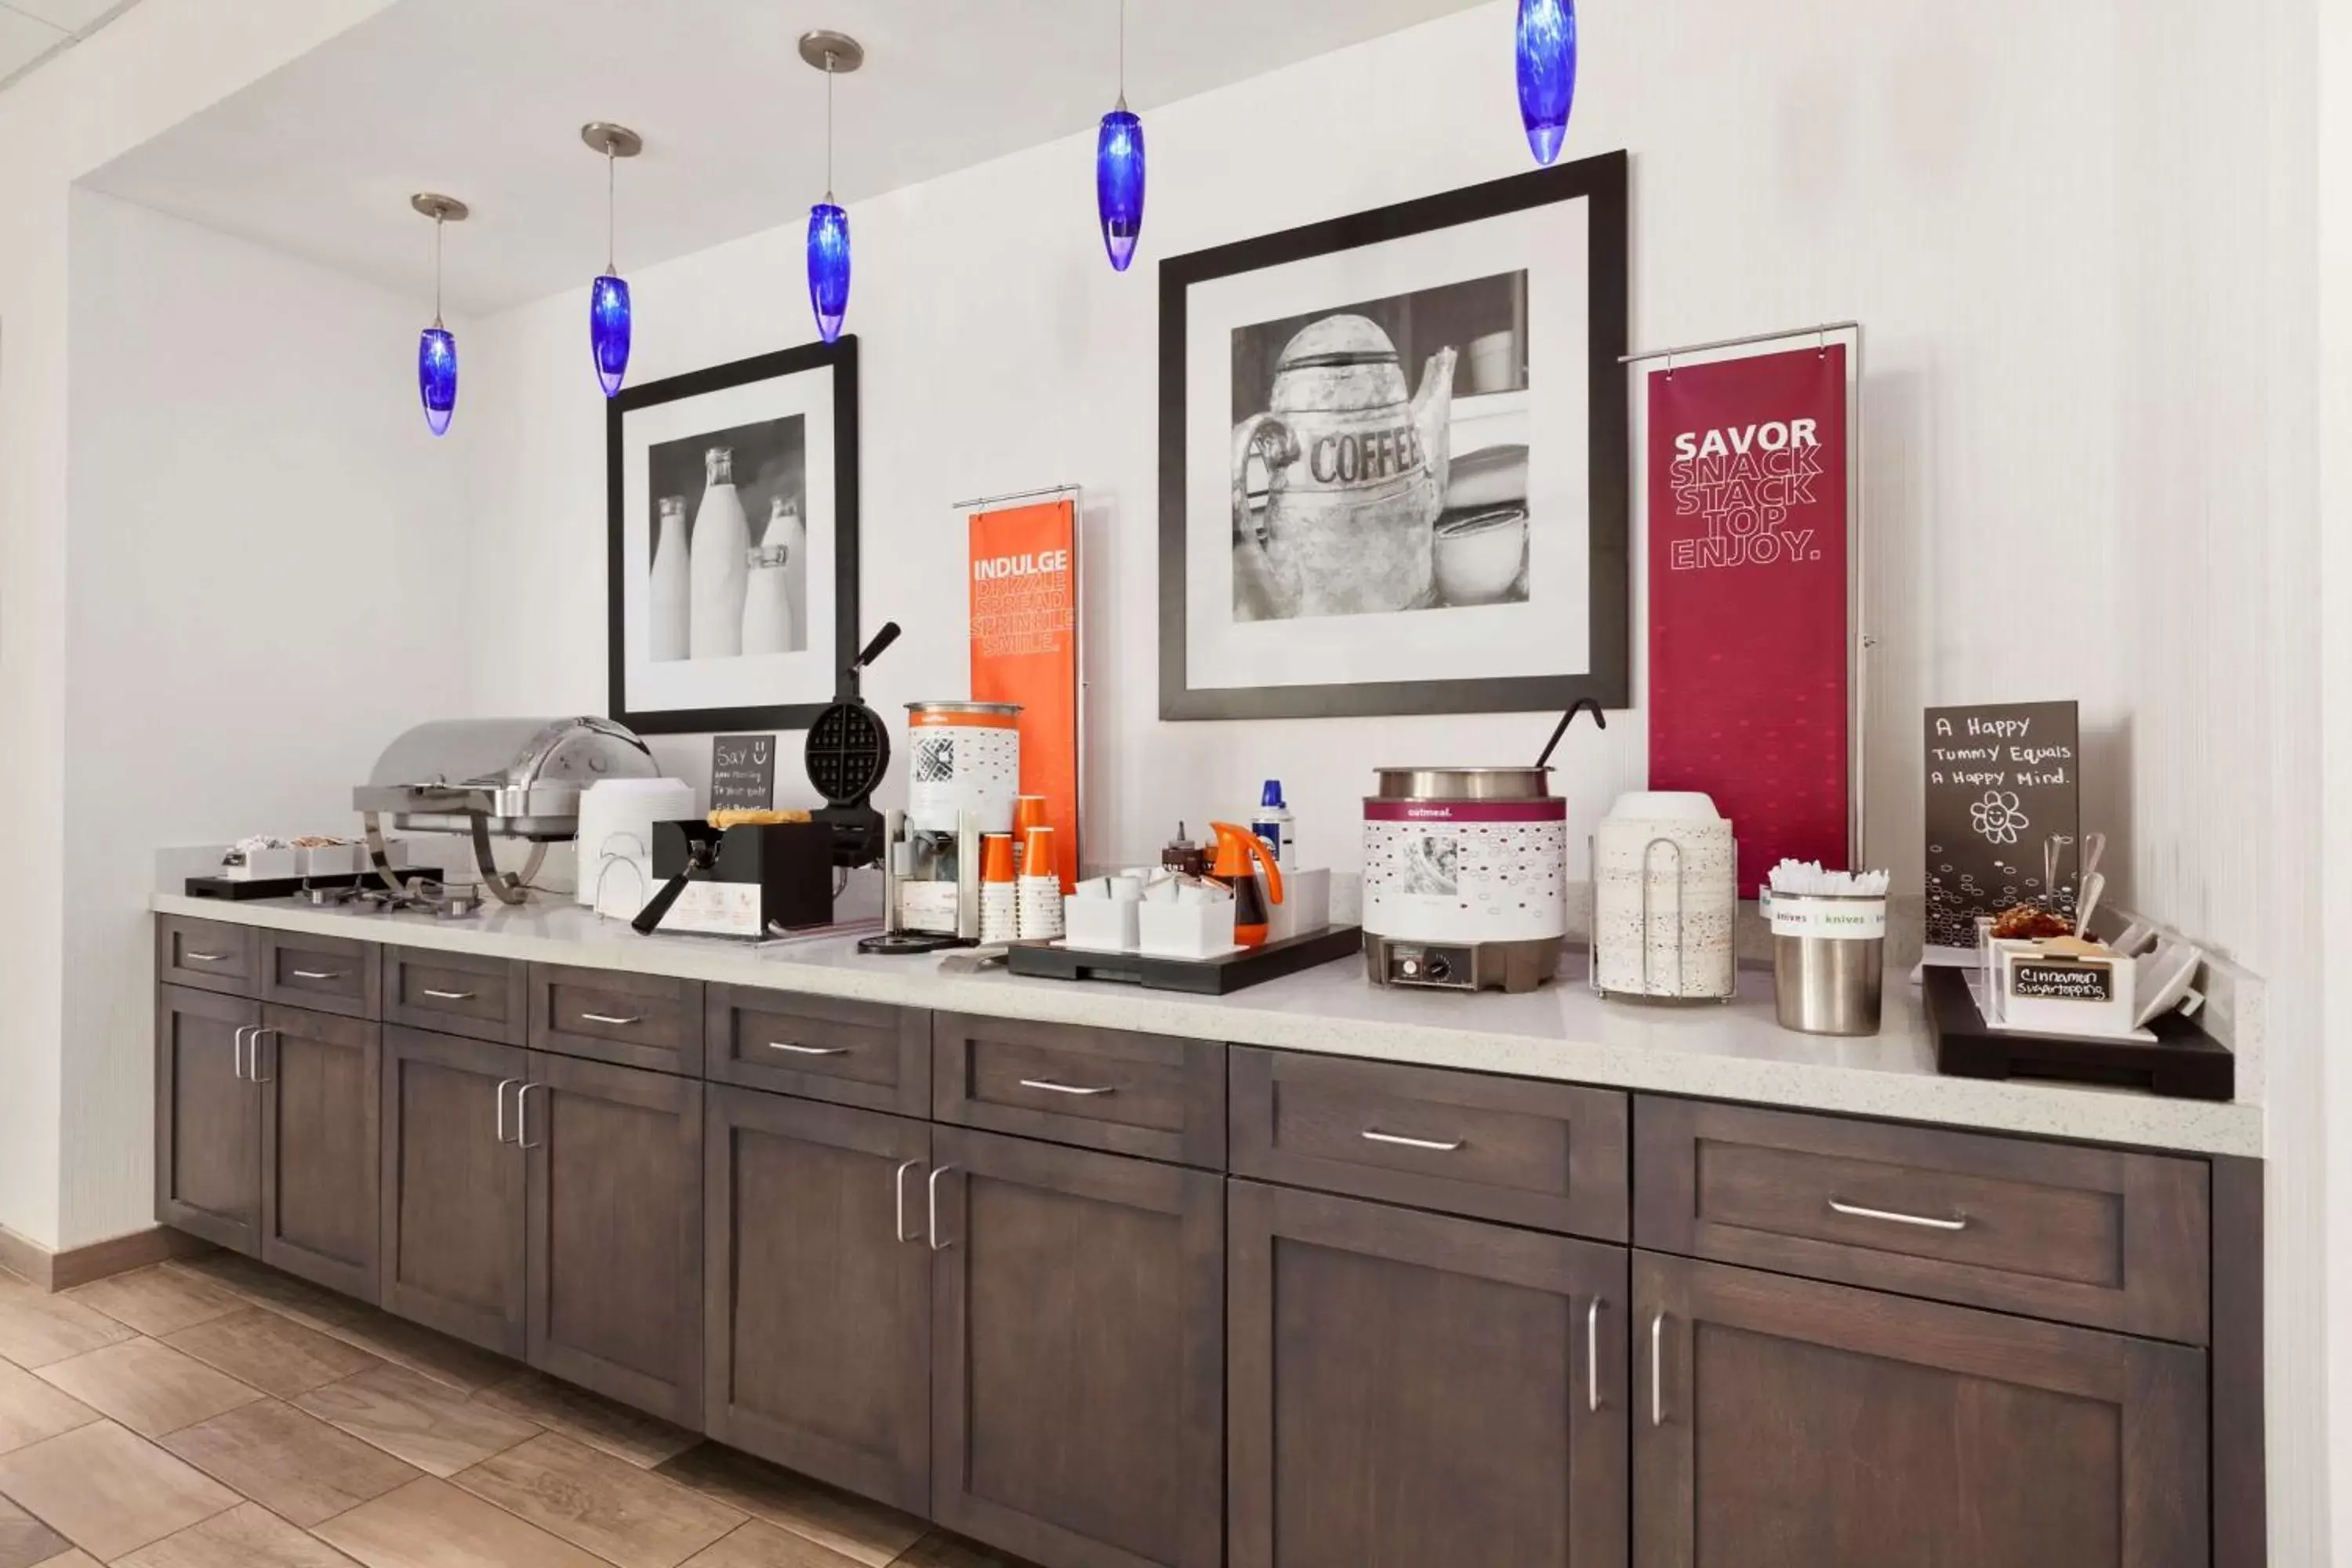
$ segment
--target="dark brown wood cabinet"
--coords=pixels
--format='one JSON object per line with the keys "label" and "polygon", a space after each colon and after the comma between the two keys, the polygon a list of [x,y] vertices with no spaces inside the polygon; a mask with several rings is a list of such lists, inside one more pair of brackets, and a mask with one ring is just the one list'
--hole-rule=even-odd
{"label": "dark brown wood cabinet", "polygon": [[703,1084],[675,1076],[532,1052],[527,1084],[517,1091],[516,1145],[527,1154],[527,1358],[533,1366],[683,1426],[698,1426],[702,1413]]}
{"label": "dark brown wood cabinet", "polygon": [[847,999],[806,995],[714,983],[705,988],[705,1065],[709,1079],[928,1120],[931,1111],[931,1015],[923,1011]]}
{"label": "dark brown wood cabinet", "polygon": [[351,939],[289,933],[264,929],[256,933],[259,943],[259,994],[265,1001],[373,1021],[380,1016],[380,957],[375,944]]}
{"label": "dark brown wood cabinet", "polygon": [[1225,1047],[1220,1043],[1090,1027],[951,1014],[934,1014],[933,1113],[939,1121],[1218,1170],[1226,1164]]}
{"label": "dark brown wood cabinet", "polygon": [[716,1084],[708,1090],[705,1137],[705,1431],[719,1440],[919,1514],[930,1504],[931,1268],[925,1215],[932,1128],[919,1121]]}
{"label": "dark brown wood cabinet", "polygon": [[517,1047],[387,1026],[383,1041],[381,1223],[383,1306],[400,1315],[500,1353],[521,1358],[527,1347],[524,1159],[518,1142],[516,1102],[530,1071],[528,1053]]}
{"label": "dark brown wood cabinet", "polygon": [[619,1065],[698,1078],[703,1072],[704,990],[702,982],[631,973],[536,964],[529,969],[529,1039],[533,1049]]}
{"label": "dark brown wood cabinet", "polygon": [[373,1304],[379,1300],[381,1040],[379,1026],[363,1020],[271,1005],[264,1006],[249,1060],[260,1094],[259,1255],[266,1263]]}
{"label": "dark brown wood cabinet", "polygon": [[1232,1568],[1416,1568],[1437,1563],[1622,1568],[1627,1551],[1627,1259],[1623,1248],[1238,1180],[1229,1187],[1229,1548]]}
{"label": "dark brown wood cabinet", "polygon": [[2206,1356],[2198,1349],[1640,1251],[1633,1255],[1633,1563],[1636,1568],[1871,1568],[1930,1560],[1952,1568],[2198,1568],[2209,1562]]}
{"label": "dark brown wood cabinet", "polygon": [[527,1043],[529,1024],[527,965],[503,959],[436,950],[385,947],[381,953],[381,1007],[385,1023],[516,1046]]}
{"label": "dark brown wood cabinet", "polygon": [[943,1126],[933,1131],[933,1180],[939,1185],[933,1275],[931,1517],[953,1529],[1055,1568],[1217,1568],[1223,1560],[1223,1182],[1217,1174]]}
{"label": "dark brown wood cabinet", "polygon": [[228,1249],[257,1257],[260,1252],[261,1120],[258,1091],[247,1074],[247,1051],[261,1017],[258,1004],[240,997],[165,984],[158,987],[155,1009],[155,1180],[158,1219]]}

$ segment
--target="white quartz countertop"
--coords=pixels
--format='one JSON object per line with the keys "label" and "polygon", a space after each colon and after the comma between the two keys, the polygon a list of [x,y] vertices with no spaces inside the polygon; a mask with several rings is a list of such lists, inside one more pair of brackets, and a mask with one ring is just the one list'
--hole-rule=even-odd
{"label": "white quartz countertop", "polygon": [[941,973],[938,958],[860,955],[851,937],[744,945],[696,936],[641,936],[569,901],[493,908],[468,921],[319,909],[289,901],[236,902],[156,894],[155,911],[240,924],[519,960],[667,975],[949,1011],[1108,1027],[1707,1098],[2119,1144],[2260,1157],[2264,1148],[2261,1106],[2163,1099],[2141,1091],[1939,1077],[1917,992],[1899,973],[1887,976],[1883,1032],[1870,1038],[1830,1038],[1781,1030],[1774,1020],[1769,975],[1743,973],[1741,994],[1728,1005],[1664,1007],[1596,998],[1572,954],[1563,982],[1524,995],[1440,994],[1378,989],[1366,981],[1360,959],[1345,960],[1221,997],[1186,995],[1116,984]]}

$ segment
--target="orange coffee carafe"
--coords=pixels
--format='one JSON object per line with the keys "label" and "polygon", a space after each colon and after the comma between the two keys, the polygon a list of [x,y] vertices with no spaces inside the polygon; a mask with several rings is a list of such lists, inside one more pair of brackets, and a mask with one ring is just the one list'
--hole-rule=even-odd
{"label": "orange coffee carafe", "polygon": [[[1244,948],[1262,946],[1268,937],[1268,914],[1265,898],[1277,904],[1284,900],[1281,869],[1271,848],[1265,840],[1240,825],[1213,821],[1210,826],[1217,839],[1209,877],[1232,888],[1235,900],[1234,942]],[[1262,867],[1267,880],[1266,895],[1261,895],[1254,871]]]}

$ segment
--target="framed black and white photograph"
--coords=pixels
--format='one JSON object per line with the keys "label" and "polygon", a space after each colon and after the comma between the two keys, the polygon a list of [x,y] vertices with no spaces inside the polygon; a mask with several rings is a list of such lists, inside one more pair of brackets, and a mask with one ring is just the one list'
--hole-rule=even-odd
{"label": "framed black and white photograph", "polygon": [[1626,158],[1619,153],[1171,258],[1160,269],[1160,716],[1171,720],[1502,711],[1563,708],[1586,696],[1619,709],[1630,701],[1629,463],[1626,396]]}
{"label": "framed black and white photograph", "polygon": [[607,405],[608,622],[612,718],[642,734],[803,729],[832,699],[858,643],[856,338],[848,336],[627,389]]}

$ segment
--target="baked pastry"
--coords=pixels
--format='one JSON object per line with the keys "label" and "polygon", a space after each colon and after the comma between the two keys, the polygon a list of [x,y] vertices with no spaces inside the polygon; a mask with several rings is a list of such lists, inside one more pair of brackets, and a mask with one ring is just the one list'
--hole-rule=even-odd
{"label": "baked pastry", "polygon": [[2038,905],[2025,903],[2013,906],[1995,917],[1991,935],[2000,940],[2042,940],[2073,935],[2073,923],[2057,914]]}
{"label": "baked pastry", "polygon": [[711,827],[721,829],[743,826],[807,823],[813,820],[811,813],[804,809],[726,808],[710,812],[706,819]]}

